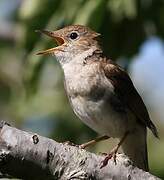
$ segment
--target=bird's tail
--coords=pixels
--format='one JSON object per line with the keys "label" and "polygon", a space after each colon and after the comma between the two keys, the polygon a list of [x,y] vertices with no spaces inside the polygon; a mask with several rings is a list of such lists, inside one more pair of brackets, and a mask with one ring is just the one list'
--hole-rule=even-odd
{"label": "bird's tail", "polygon": [[149,171],[148,162],[147,144],[147,131],[146,127],[139,125],[138,125],[133,133],[129,134],[125,140],[122,145],[122,149],[125,154],[131,159],[135,166],[136,166],[144,170],[145,171]]}

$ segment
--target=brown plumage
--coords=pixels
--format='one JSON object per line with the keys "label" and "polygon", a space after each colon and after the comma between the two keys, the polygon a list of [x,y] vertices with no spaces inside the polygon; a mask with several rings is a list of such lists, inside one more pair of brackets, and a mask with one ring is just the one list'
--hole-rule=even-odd
{"label": "brown plumage", "polygon": [[[147,145],[146,141],[147,131],[147,126],[157,138],[158,134],[156,128],[150,119],[147,109],[142,99],[136,90],[128,74],[120,67],[112,61],[106,58],[103,54],[99,41],[97,37],[100,35],[89,28],[81,25],[72,25],[56,31],[40,31],[43,33],[57,40],[59,46],[51,49],[39,52],[38,54],[51,54],[56,56],[63,69],[65,78],[65,86],[67,94],[73,109],[77,116],[92,129],[105,136],[98,138],[95,142],[104,139],[108,137],[112,137],[120,139],[120,143],[118,145],[107,157],[103,162],[102,168],[105,165],[112,155],[114,157],[119,147],[122,146],[123,151],[134,163],[138,167],[148,171]],[[84,145],[92,144],[93,142]]]}

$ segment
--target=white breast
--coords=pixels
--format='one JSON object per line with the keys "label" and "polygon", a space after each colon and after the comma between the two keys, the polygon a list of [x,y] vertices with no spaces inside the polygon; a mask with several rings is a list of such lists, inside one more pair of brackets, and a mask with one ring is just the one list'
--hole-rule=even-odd
{"label": "white breast", "polygon": [[118,137],[126,131],[125,122],[127,117],[121,117],[121,115],[113,109],[110,103],[105,103],[103,98],[96,102],[89,99],[88,96],[93,89],[93,88],[103,87],[103,85],[106,90],[106,96],[110,97],[114,92],[114,87],[110,82],[99,70],[99,64],[95,63],[90,65],[84,65],[83,63],[84,57],[89,54],[85,52],[85,53],[75,57],[75,58],[68,63],[63,66],[65,78],[65,82],[68,95],[70,99],[74,111],[81,120],[91,128],[101,134],[105,134],[114,137]]}
{"label": "white breast", "polygon": [[98,64],[92,65],[84,65],[83,61],[84,63],[85,58],[93,54],[93,49],[90,50],[86,51],[79,55],[78,55],[71,60],[70,61],[70,62],[63,65],[63,67],[65,79],[67,90],[71,92],[69,93],[75,93],[77,92],[78,94],[82,93],[86,93],[90,91],[92,87],[91,88],[90,83],[94,84],[98,82],[100,78],[100,76],[94,72],[99,68],[97,68]]}

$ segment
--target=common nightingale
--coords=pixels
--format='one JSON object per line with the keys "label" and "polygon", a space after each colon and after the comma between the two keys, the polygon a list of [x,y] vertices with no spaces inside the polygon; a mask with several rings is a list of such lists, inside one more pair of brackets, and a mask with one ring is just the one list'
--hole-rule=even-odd
{"label": "common nightingale", "polygon": [[47,50],[40,51],[38,54],[50,54],[56,57],[57,60],[60,64],[64,72],[64,79],[66,92],[73,110],[80,119],[91,128],[103,136],[81,146],[85,147],[95,142],[111,137],[119,139],[119,143],[107,156],[102,163],[102,167],[106,165],[108,161],[111,157],[116,157],[116,153],[119,147],[122,146],[123,152],[132,160],[135,165],[148,172],[147,137],[147,127],[151,130],[154,136],[158,137],[157,129],[151,120],[145,105],[141,97],[135,88],[128,74],[119,66],[110,59],[104,56],[99,39],[100,34],[85,26],[79,25],[71,25],[55,31],[39,30],[41,32],[51,37],[57,42],[58,46]]}

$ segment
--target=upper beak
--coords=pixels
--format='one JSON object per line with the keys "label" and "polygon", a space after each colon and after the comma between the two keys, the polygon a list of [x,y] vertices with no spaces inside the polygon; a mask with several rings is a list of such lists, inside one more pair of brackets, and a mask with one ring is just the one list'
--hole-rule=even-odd
{"label": "upper beak", "polygon": [[[63,43],[64,45],[64,39],[58,35],[59,34],[55,31],[41,30],[36,30],[36,32],[39,32],[44,34],[52,38],[57,42],[58,46],[62,45]],[[60,51],[62,50],[58,48],[60,47],[55,47],[53,48],[52,48],[38,52],[37,55],[41,55],[50,54],[54,52],[55,51],[60,50]]]}

